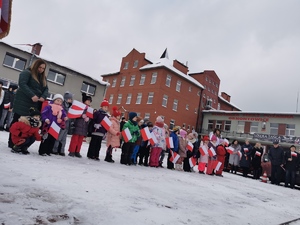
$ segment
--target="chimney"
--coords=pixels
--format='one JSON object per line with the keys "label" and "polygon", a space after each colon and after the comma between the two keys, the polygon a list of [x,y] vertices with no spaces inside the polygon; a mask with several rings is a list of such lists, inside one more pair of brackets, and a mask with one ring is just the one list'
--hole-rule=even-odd
{"label": "chimney", "polygon": [[221,97],[223,97],[226,101],[230,102],[230,100],[231,96],[224,92],[221,92]]}
{"label": "chimney", "polygon": [[32,45],[32,49],[31,53],[37,55],[39,55],[41,51],[42,47],[43,46],[39,43],[36,43]]}

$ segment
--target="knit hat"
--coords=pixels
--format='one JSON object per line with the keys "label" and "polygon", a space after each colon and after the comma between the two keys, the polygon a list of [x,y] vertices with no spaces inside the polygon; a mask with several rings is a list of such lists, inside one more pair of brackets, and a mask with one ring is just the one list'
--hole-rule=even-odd
{"label": "knit hat", "polygon": [[203,139],[203,141],[209,141],[209,137],[208,136],[204,136]]}
{"label": "knit hat", "polygon": [[112,114],[115,118],[116,117],[121,115],[121,112],[117,110],[119,109],[115,106],[111,109],[113,110]]}
{"label": "knit hat", "polygon": [[187,134],[187,132],[185,130],[181,129],[180,132],[180,136],[183,138],[185,138]]}
{"label": "knit hat", "polygon": [[102,103],[101,101],[100,107],[106,106],[109,107],[109,103],[107,99],[103,99]]}
{"label": "knit hat", "polygon": [[214,135],[212,135],[211,140],[212,141],[217,141],[217,137]]}
{"label": "knit hat", "polygon": [[54,101],[57,99],[61,99],[63,102],[64,99],[62,95],[60,94],[55,94],[53,98],[53,102]]}
{"label": "knit hat", "polygon": [[0,81],[0,85],[3,85],[3,83],[4,82]]}
{"label": "knit hat", "polygon": [[138,115],[137,114],[136,112],[130,112],[129,115],[129,120],[131,120]]}
{"label": "knit hat", "polygon": [[162,117],[160,116],[159,116],[156,118],[156,122],[161,123],[165,122],[164,121]]}
{"label": "knit hat", "polygon": [[92,97],[87,95],[86,93],[82,93],[82,101],[83,103],[88,100],[91,102],[92,102]]}
{"label": "knit hat", "polygon": [[36,109],[32,107],[29,109],[30,115],[30,117],[39,116],[41,117],[41,115],[40,111],[39,111]]}
{"label": "knit hat", "polygon": [[73,94],[72,94],[68,91],[64,93],[64,100],[67,101],[69,99],[73,99]]}

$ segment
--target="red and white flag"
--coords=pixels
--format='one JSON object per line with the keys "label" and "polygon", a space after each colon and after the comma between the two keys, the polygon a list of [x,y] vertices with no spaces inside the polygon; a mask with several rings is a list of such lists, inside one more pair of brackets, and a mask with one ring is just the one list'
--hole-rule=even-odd
{"label": "red and white flag", "polygon": [[149,140],[152,146],[153,146],[158,143],[158,141],[155,135],[153,134],[155,133],[151,133],[151,138]]}
{"label": "red and white flag", "polygon": [[87,116],[91,119],[93,119],[93,113],[94,109],[90,107],[88,107],[86,113]]}
{"label": "red and white flag", "polygon": [[206,146],[203,146],[199,148],[199,150],[202,156],[203,156],[208,154],[208,150]]}
{"label": "red and white flag", "polygon": [[220,168],[222,164],[222,162],[218,161],[218,163],[216,165],[215,169],[217,172]]}
{"label": "red and white flag", "polygon": [[197,159],[193,157],[190,157],[189,160],[190,167],[194,167],[196,165]]}
{"label": "red and white flag", "polygon": [[74,100],[71,107],[70,108],[68,112],[68,118],[77,118],[81,117],[83,113],[85,108],[86,108],[86,105],[83,103],[76,100]]}
{"label": "red and white flag", "polygon": [[4,104],[4,109],[9,109],[10,107],[10,102],[6,104]]}
{"label": "red and white flag", "polygon": [[297,153],[295,152],[291,152],[291,156],[293,157],[297,157]]}
{"label": "red and white flag", "polygon": [[53,121],[48,131],[48,133],[52,135],[56,140],[58,139],[60,130],[61,128],[54,122]]}
{"label": "red and white flag", "polygon": [[106,115],[102,120],[100,124],[108,131],[110,128],[112,124],[112,123]]}
{"label": "red and white flag", "polygon": [[248,148],[244,148],[244,152],[247,153],[249,152],[249,149]]}
{"label": "red and white flag", "polygon": [[257,151],[255,153],[256,156],[261,156],[261,152]]}
{"label": "red and white flag", "polygon": [[226,147],[227,146],[229,145],[229,141],[226,139],[222,140],[224,141]]}
{"label": "red and white flag", "polygon": [[215,149],[212,147],[211,146],[208,150],[208,153],[210,157],[212,157],[216,155]]}
{"label": "red and white flag", "polygon": [[151,138],[151,134],[149,129],[150,128],[146,127],[140,130],[141,132],[142,137],[144,141],[146,141],[150,139]]}
{"label": "red and white flag", "polygon": [[171,156],[169,160],[170,161],[175,164],[178,160],[180,157],[180,155],[175,152],[171,150],[170,149]]}
{"label": "red and white flag", "polygon": [[170,149],[174,148],[173,139],[172,137],[167,137],[166,140],[166,144],[169,149],[172,148]]}
{"label": "red and white flag", "polygon": [[122,136],[124,139],[124,140],[126,143],[132,139],[132,136],[128,128],[124,129],[122,132]]}
{"label": "red and white flag", "polygon": [[227,147],[226,149],[229,154],[233,154],[233,153],[235,149],[234,148],[230,146],[231,147]]}
{"label": "red and white flag", "polygon": [[238,151],[237,153],[241,160],[242,157],[242,155],[241,151]]}
{"label": "red and white flag", "polygon": [[187,147],[186,146],[187,150],[188,150],[192,152],[194,146],[193,145],[191,142],[188,142]]}

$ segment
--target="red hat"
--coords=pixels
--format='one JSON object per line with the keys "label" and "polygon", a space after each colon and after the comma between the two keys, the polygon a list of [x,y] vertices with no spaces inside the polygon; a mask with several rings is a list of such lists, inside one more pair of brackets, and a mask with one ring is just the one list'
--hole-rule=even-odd
{"label": "red hat", "polygon": [[100,105],[100,107],[106,106],[109,107],[109,104],[107,99],[103,99],[103,100]]}
{"label": "red hat", "polygon": [[209,137],[208,136],[204,136],[203,139],[203,141],[209,141]]}
{"label": "red hat", "polygon": [[116,117],[121,115],[121,112],[117,110],[119,109],[115,106],[111,109],[113,110],[112,114],[115,118]]}

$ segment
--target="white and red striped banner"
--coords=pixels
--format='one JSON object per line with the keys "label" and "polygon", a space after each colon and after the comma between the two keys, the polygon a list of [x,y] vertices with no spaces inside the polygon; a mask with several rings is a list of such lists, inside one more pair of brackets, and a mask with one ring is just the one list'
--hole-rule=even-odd
{"label": "white and red striped banner", "polygon": [[242,155],[241,151],[238,151],[237,153],[240,159],[242,158]]}
{"label": "white and red striped banner", "polygon": [[291,156],[293,157],[297,157],[297,153],[295,152],[291,152]]}
{"label": "white and red striped banner", "polygon": [[6,104],[4,104],[4,109],[9,109],[10,107],[10,102]]}
{"label": "white and red striped banner", "polygon": [[212,147],[211,146],[208,150],[208,153],[210,157],[212,157],[216,155],[216,152],[214,148]]}
{"label": "white and red striped banner", "polygon": [[167,137],[166,140],[166,144],[169,149],[172,148],[170,149],[174,148],[173,139],[172,137]]}
{"label": "white and red striped banner", "polygon": [[187,149],[188,150],[192,152],[194,146],[193,145],[191,142],[188,142],[186,147]]}
{"label": "white and red striped banner", "polygon": [[190,167],[194,167],[196,165],[197,159],[193,157],[190,157],[189,160]]}
{"label": "white and red striped banner", "polygon": [[155,135],[153,134],[155,133],[151,133],[151,138],[149,140],[152,146],[153,146],[158,143],[158,141]]}
{"label": "white and red striped banner", "polygon": [[244,152],[247,153],[249,152],[249,149],[248,148],[244,148]]}
{"label": "white and red striped banner", "polygon": [[218,163],[216,165],[215,169],[217,172],[220,168],[222,164],[222,162],[218,161]]}
{"label": "white and red striped banner", "polygon": [[149,129],[150,128],[146,127],[140,130],[143,140],[146,141],[150,139],[151,138],[151,134]]}
{"label": "white and red striped banner", "polygon": [[93,119],[93,115],[94,109],[90,107],[88,107],[86,113],[87,116],[91,119]]}
{"label": "white and red striped banner", "polygon": [[171,150],[170,149],[171,156],[169,160],[170,161],[175,164],[178,160],[180,157],[180,155],[175,152]]}
{"label": "white and red striped banner", "polygon": [[229,154],[233,154],[233,153],[235,149],[234,148],[230,146],[231,147],[227,147],[226,149]]}
{"label": "white and red striped banner", "polygon": [[86,107],[87,106],[83,103],[76,100],[74,100],[71,107],[70,108],[68,112],[68,118],[77,118],[81,117],[82,113],[83,115],[84,110]]}
{"label": "white and red striped banner", "polygon": [[256,156],[261,156],[261,152],[257,151],[255,153]]}
{"label": "white and red striped banner", "polygon": [[54,122],[53,121],[48,131],[48,133],[52,135],[56,140],[58,139],[60,130],[61,128]]}
{"label": "white and red striped banner", "polygon": [[128,128],[124,129],[122,132],[122,136],[124,139],[124,140],[126,143],[132,139],[132,136]]}
{"label": "white and red striped banner", "polygon": [[207,146],[203,146],[199,148],[199,150],[202,156],[209,154],[208,153],[208,151]]}
{"label": "white and red striped banner", "polygon": [[112,123],[106,115],[102,120],[100,124],[108,131],[110,128],[112,124]]}

